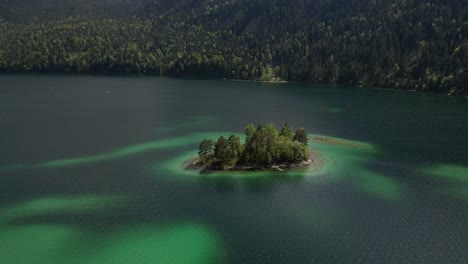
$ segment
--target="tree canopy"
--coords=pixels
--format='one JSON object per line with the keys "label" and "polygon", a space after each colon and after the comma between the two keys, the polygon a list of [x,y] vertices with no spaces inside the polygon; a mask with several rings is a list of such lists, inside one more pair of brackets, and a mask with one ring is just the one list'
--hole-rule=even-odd
{"label": "tree canopy", "polygon": [[210,140],[204,139],[199,146],[199,156],[200,162],[206,165],[219,166],[223,168],[231,166],[267,166],[283,164],[294,164],[299,163],[309,158],[309,151],[307,145],[307,132],[302,128],[298,129],[294,135],[286,123],[280,131],[277,131],[273,124],[258,125],[256,128],[252,125],[248,125],[245,129],[245,143],[241,144],[239,136],[231,135],[227,140],[224,136],[220,136],[214,145],[214,150]]}
{"label": "tree canopy", "polygon": [[59,0],[23,1],[0,0],[0,73],[34,72],[132,74],[176,76],[203,76],[250,80],[286,80],[310,82],[338,83],[430,91],[468,95],[468,11],[465,0],[351,0],[347,1],[337,0],[324,1],[308,0],[248,0],[226,1],[196,0],[119,0],[107,1],[85,0]]}

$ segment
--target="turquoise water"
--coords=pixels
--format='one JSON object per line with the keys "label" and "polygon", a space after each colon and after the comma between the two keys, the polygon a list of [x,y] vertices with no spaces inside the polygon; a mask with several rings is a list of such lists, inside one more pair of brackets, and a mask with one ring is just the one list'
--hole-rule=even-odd
{"label": "turquoise water", "polygon": [[[468,263],[468,156],[466,138],[468,131],[468,98],[387,90],[372,90],[349,87],[294,84],[273,84],[152,78],[65,76],[0,76],[0,115],[7,115],[9,119],[0,119],[0,256],[1,263],[314,263]],[[198,143],[205,138],[215,139],[220,135],[240,133],[247,123],[273,122],[280,126],[286,120],[293,127],[305,127],[313,137],[330,137],[330,142],[310,141],[310,147],[322,154],[325,162],[320,166],[283,173],[263,172],[242,173],[234,172],[203,175],[183,169],[182,163],[196,155]]]}

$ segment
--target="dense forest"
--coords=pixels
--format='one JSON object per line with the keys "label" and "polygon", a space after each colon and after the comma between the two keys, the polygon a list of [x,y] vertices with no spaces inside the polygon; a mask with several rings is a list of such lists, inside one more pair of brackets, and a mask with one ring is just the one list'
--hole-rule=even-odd
{"label": "dense forest", "polygon": [[135,74],[174,76],[196,76],[265,81],[277,81],[282,80],[347,84],[420,90],[456,94],[468,94],[468,11],[467,0],[152,0],[0,0],[0,73],[80,73]]}
{"label": "dense forest", "polygon": [[240,136],[232,135],[227,138],[220,136],[216,142],[206,139],[199,144],[199,162],[204,166],[211,168],[219,168],[223,169],[242,166],[269,167],[273,165],[290,166],[296,165],[309,159],[308,136],[304,128],[299,128],[294,135],[291,129],[286,122],[278,132],[274,124],[259,125],[256,127],[251,124],[245,128],[245,143],[241,145]]}

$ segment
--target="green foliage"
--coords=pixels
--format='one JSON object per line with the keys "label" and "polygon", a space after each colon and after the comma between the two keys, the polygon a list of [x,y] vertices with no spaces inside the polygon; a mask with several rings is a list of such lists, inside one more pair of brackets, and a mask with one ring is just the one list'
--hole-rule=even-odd
{"label": "green foliage", "polygon": [[255,0],[222,1],[200,0],[116,0],[112,1],[68,0],[18,1],[5,0],[0,7],[0,73],[35,72],[134,74],[177,76],[197,75],[236,79],[269,81],[274,80],[339,83],[462,94],[468,94],[468,11],[465,0],[429,1],[411,0],[383,0],[377,1],[361,0],[339,1],[294,0],[286,1]]}
{"label": "green foliage", "polygon": [[228,162],[231,155],[231,151],[230,151],[228,142],[226,138],[222,136],[220,137],[219,137],[215,144],[214,153],[214,157],[223,164],[224,164]]}
{"label": "green foliage", "polygon": [[[292,132],[286,122],[281,131],[283,132],[278,132],[273,124],[258,125],[256,129],[253,125],[249,125],[245,128],[246,142],[242,145],[238,136],[232,135],[227,139],[221,135],[215,144],[214,153],[208,161],[202,151],[198,152],[203,163],[217,164],[224,168],[227,166],[239,165],[254,166],[266,166],[284,164],[294,164],[309,159],[309,152],[307,146],[307,139],[303,140],[302,136],[308,136],[304,129],[299,129],[297,134],[301,136],[301,140],[293,140]],[[205,139],[200,145],[200,149],[207,144]]]}
{"label": "green foliage", "polygon": [[308,145],[308,137],[307,133],[304,128],[299,128],[296,132],[293,138],[293,141],[297,141],[302,144],[306,146]]}
{"label": "green foliage", "polygon": [[198,153],[199,157],[202,162],[202,163],[206,163],[207,161],[211,160],[214,155],[214,146],[212,140],[208,140],[204,139],[199,145],[199,149]]}
{"label": "green foliage", "polygon": [[293,138],[293,134],[292,130],[289,126],[287,122],[285,122],[280,131],[280,134],[278,135],[285,137],[289,139]]}
{"label": "green foliage", "polygon": [[251,140],[256,130],[254,125],[253,124],[249,124],[245,129],[246,140],[247,142]]}
{"label": "green foliage", "polygon": [[243,147],[240,141],[240,137],[239,136],[231,135],[228,139],[228,146],[229,154],[228,156],[230,160],[238,160],[240,157],[242,153],[243,149]]}

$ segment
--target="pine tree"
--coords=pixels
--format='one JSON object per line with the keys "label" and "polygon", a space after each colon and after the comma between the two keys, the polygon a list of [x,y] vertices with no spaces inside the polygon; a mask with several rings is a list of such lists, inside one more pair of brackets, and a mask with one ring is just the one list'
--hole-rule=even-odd
{"label": "pine tree", "polygon": [[287,122],[285,122],[282,127],[279,135],[287,138],[292,139],[293,137],[293,132],[291,128],[289,127]]}
{"label": "pine tree", "polygon": [[296,132],[293,138],[293,141],[297,141],[303,145],[306,146],[308,145],[308,137],[307,133],[304,128],[299,128]]}
{"label": "pine tree", "polygon": [[214,153],[215,158],[218,161],[223,165],[225,165],[229,159],[228,152],[229,145],[227,139],[223,136],[220,136],[215,144]]}
{"label": "pine tree", "polygon": [[199,149],[198,154],[202,163],[205,163],[213,157],[214,153],[213,144],[212,140],[210,140],[204,139],[199,145]]}

